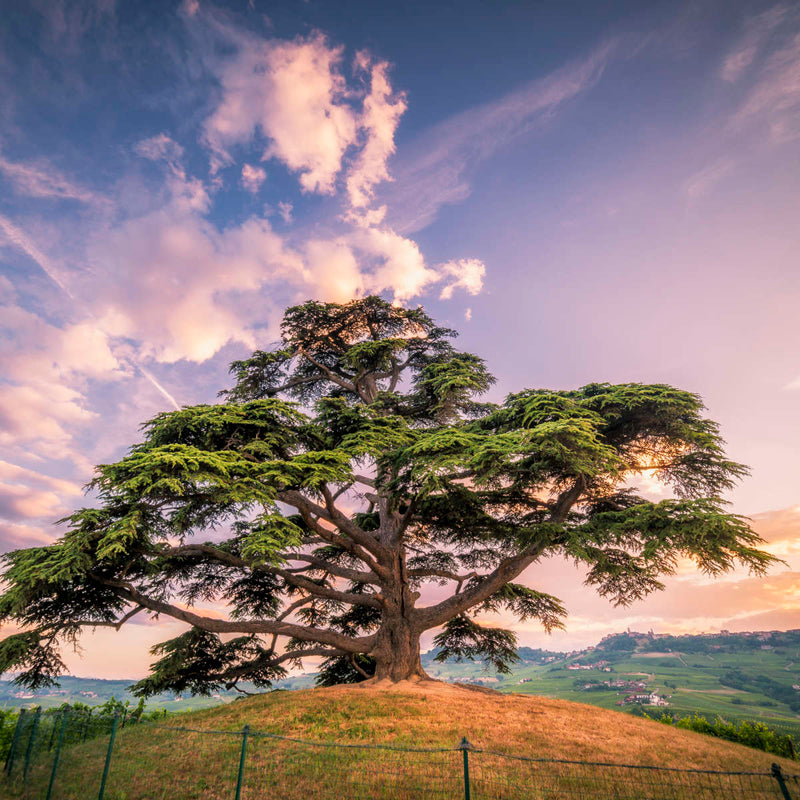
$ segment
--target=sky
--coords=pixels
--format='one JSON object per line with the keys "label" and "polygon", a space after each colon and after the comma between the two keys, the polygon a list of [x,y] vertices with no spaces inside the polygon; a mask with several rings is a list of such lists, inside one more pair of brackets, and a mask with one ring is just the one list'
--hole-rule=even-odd
{"label": "sky", "polygon": [[[485,2],[389,3],[249,0],[116,3],[112,0],[0,0],[0,511],[0,551],[53,542],[62,532],[53,522],[81,505],[95,464],[117,460],[138,437],[140,424],[159,412],[214,399],[230,383],[227,364],[275,341],[283,308],[310,298],[338,302],[373,293],[407,304],[422,304],[439,321],[460,331],[459,347],[482,355],[498,379],[489,400],[526,387],[565,389],[596,381],[664,382],[699,393],[723,432],[731,458],[749,465],[752,474],[726,497],[785,561],[763,579],[737,573],[712,582],[686,564],[659,595],[618,610],[585,588],[577,568],[554,558],[530,568],[530,585],[562,596],[570,612],[566,632],[547,636],[533,624],[513,624],[521,644],[560,649],[585,646],[622,629],[682,632],[800,628],[800,498],[795,461],[800,448],[800,6],[790,2]],[[67,663],[77,675],[135,678],[146,673],[149,646],[181,630],[163,621],[89,635]]]}

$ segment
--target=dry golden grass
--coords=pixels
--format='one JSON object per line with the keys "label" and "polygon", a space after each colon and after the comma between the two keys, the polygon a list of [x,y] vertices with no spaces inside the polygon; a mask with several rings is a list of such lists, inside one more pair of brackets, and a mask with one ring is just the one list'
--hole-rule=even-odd
{"label": "dry golden grass", "polygon": [[455,747],[464,735],[477,748],[536,758],[557,758],[674,767],[683,769],[764,770],[776,761],[789,772],[800,772],[798,764],[750,748],[597,707],[538,696],[489,693],[433,681],[363,689],[357,685],[289,692],[276,692],[235,702],[223,708],[197,712],[188,717],[172,718],[174,724],[188,724],[189,718],[193,727],[233,730],[248,724],[255,730],[317,741],[392,743],[420,747]]}
{"label": "dry golden grass", "polygon": [[[236,701],[228,706],[172,717],[157,725],[145,724],[118,732],[105,800],[233,800],[243,728],[307,741],[359,745],[379,744],[418,748],[455,748],[465,735],[475,748],[530,758],[561,759],[705,770],[766,772],[776,760],[790,774],[799,773],[798,765],[755,750],[597,707],[526,695],[504,695],[428,681],[420,683],[363,688],[359,686],[272,693]],[[461,752],[410,753],[381,749],[315,747],[256,736],[249,738],[242,800],[276,796],[286,800],[326,800],[330,798],[413,800],[463,796]],[[475,796],[507,799],[582,796],[598,798],[693,798],[699,796],[696,780],[644,771],[588,769],[535,764],[485,755],[473,754]],[[63,750],[53,800],[73,800],[96,795],[107,744],[106,737]],[[772,778],[748,779],[750,788],[711,776],[718,788],[702,796],[770,798],[777,789]],[[16,787],[7,797],[44,798],[52,761],[45,758],[32,768],[26,791],[21,795]]]}

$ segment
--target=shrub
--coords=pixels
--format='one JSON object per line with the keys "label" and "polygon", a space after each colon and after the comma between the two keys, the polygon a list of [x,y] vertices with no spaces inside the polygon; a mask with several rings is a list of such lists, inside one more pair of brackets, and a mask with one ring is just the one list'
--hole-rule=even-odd
{"label": "shrub", "polygon": [[671,713],[663,713],[658,717],[649,717],[664,724],[674,725],[680,729],[689,730],[741,744],[786,758],[798,760],[797,746],[791,734],[780,734],[761,722],[755,721],[743,721],[737,724],[727,722],[719,717],[712,722],[698,713],[688,717],[677,718]]}

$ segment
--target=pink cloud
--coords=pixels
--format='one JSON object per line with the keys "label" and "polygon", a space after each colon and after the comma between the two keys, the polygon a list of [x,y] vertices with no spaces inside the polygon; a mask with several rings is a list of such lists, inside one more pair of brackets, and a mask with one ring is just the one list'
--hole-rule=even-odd
{"label": "pink cloud", "polygon": [[125,374],[124,366],[113,353],[108,336],[90,318],[59,328],[12,303],[2,307],[0,332],[17,345],[0,356],[0,363],[6,382],[0,389],[0,442],[8,447],[27,448],[38,455],[59,458],[74,456],[79,464],[85,460],[70,451],[74,430],[94,418],[95,413],[89,409],[82,392],[86,379],[117,380]]}
{"label": "pink cloud", "polygon": [[262,168],[248,164],[243,164],[241,172],[241,183],[244,189],[253,194],[256,194],[267,177],[266,171]]}
{"label": "pink cloud", "polygon": [[169,163],[178,163],[183,155],[183,147],[176,142],[164,132],[145,139],[138,142],[134,147],[135,152],[141,156],[153,161],[165,161]]}
{"label": "pink cloud", "polygon": [[388,62],[374,62],[367,53],[362,52],[357,55],[356,63],[358,70],[370,76],[370,92],[364,100],[363,110],[359,122],[359,128],[364,132],[365,142],[350,170],[346,182],[350,203],[355,208],[359,209],[368,205],[372,198],[375,185],[391,178],[386,164],[395,151],[394,137],[401,118],[407,107],[405,96],[394,92],[388,79]]}
{"label": "pink cloud", "polygon": [[83,494],[80,484],[75,482],[53,477],[4,461],[0,461],[0,518],[8,522],[12,520],[45,519],[51,521],[67,513],[76,499]]}
{"label": "pink cloud", "polygon": [[443,276],[452,280],[441,290],[440,299],[451,299],[455,289],[462,289],[471,295],[478,295],[483,287],[483,282],[486,272],[486,268],[483,262],[477,259],[462,259],[455,261],[451,261],[439,266],[438,269]]}
{"label": "pink cloud", "polygon": [[735,164],[731,158],[721,158],[704,167],[689,178],[685,183],[685,191],[690,200],[695,200],[711,191],[716,184],[727,176],[733,169]]}
{"label": "pink cloud", "polygon": [[78,201],[82,203],[103,205],[107,203],[106,199],[72,181],[44,160],[29,162],[14,162],[0,156],[0,174],[20,193],[39,198],[65,199]]}
{"label": "pink cloud", "polygon": [[333,193],[335,179],[341,168],[344,153],[356,140],[356,115],[347,101],[348,89],[341,72],[342,48],[329,46],[323,35],[317,34],[307,39],[268,42],[247,36],[239,36],[239,53],[220,67],[219,76],[223,91],[222,101],[204,124],[204,139],[215,155],[218,165],[232,162],[230,147],[251,143],[259,132],[268,139],[265,156],[281,160],[290,170],[300,173],[299,181],[305,192]]}

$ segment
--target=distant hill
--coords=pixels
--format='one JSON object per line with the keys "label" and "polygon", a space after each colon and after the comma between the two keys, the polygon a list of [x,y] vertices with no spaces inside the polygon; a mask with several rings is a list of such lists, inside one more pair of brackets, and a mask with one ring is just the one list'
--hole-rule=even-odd
{"label": "distant hill", "polygon": [[450,681],[460,680],[493,687],[501,691],[543,695],[588,703],[607,708],[616,708],[638,714],[645,712],[655,716],[666,711],[683,717],[697,712],[711,718],[719,716],[728,721],[761,720],[776,730],[800,736],[800,630],[792,630],[674,636],[630,631],[605,637],[593,648],[565,653],[532,650],[520,653],[522,659],[508,676],[485,671],[480,664],[443,664],[433,661],[427,668],[431,676]]}

